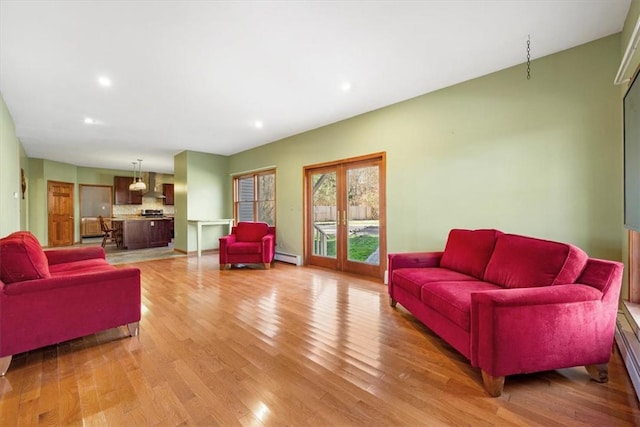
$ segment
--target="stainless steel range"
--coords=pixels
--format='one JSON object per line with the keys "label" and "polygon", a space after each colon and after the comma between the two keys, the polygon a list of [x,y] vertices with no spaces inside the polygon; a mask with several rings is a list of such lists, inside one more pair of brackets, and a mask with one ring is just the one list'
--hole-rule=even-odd
{"label": "stainless steel range", "polygon": [[162,209],[142,209],[141,211],[141,215],[142,217],[153,218],[160,218],[164,217],[164,214]]}

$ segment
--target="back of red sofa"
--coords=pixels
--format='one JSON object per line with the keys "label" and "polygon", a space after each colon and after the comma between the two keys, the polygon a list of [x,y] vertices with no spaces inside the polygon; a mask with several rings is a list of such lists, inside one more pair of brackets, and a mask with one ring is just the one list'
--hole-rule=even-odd
{"label": "back of red sofa", "polygon": [[570,244],[556,242],[512,234],[502,234],[497,238],[494,250],[488,263],[484,276],[484,280],[506,288],[518,288],[535,287],[574,283],[581,273],[587,263],[588,255],[580,249]]}
{"label": "back of red sofa", "polygon": [[501,231],[493,229],[465,230],[463,229],[452,229],[449,234],[445,249],[440,262],[440,267],[452,270],[475,277],[482,280],[485,274],[485,270],[494,250],[496,239],[503,234]]}

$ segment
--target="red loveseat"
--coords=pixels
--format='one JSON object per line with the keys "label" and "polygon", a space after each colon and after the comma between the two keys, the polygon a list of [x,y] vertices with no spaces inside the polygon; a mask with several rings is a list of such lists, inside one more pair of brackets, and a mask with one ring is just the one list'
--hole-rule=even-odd
{"label": "red loveseat", "polygon": [[104,249],[100,247],[77,248],[43,251],[37,239],[31,233],[22,231],[13,233],[0,240],[0,375],[4,375],[8,369],[13,355],[62,342],[126,324],[132,336],[137,336],[141,310],[140,271],[136,268],[117,268],[106,262]]}
{"label": "red loveseat", "polygon": [[275,254],[275,228],[263,222],[239,222],[238,225],[233,227],[230,235],[219,238],[219,258],[220,270],[228,269],[232,264],[261,264],[268,270]]}
{"label": "red loveseat", "polygon": [[439,336],[470,360],[472,366],[481,368],[484,385],[489,394],[496,397],[502,393],[505,376],[585,365],[590,376],[598,382],[607,382],[607,366],[612,350],[619,294],[621,289],[623,265],[618,262],[589,258],[585,252],[572,245],[501,232],[497,230],[454,230],[450,231],[444,252],[430,252],[390,254],[388,267],[390,304],[394,307],[399,303]]}

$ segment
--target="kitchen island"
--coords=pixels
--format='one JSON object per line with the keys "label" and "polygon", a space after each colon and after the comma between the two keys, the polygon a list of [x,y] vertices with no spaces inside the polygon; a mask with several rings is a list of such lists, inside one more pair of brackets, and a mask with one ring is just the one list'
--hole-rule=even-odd
{"label": "kitchen island", "polygon": [[168,217],[156,218],[148,218],[140,217],[138,218],[112,218],[112,225],[114,236],[118,247],[124,249],[135,249],[159,247],[168,246],[172,239],[173,229],[173,218]]}

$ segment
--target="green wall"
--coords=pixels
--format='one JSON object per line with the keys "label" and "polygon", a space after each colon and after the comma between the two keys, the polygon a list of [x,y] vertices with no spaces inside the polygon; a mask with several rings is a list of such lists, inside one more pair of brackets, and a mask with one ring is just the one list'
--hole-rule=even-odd
{"label": "green wall", "polygon": [[387,227],[389,252],[442,249],[450,228],[497,228],[507,231],[574,243],[594,256],[621,259],[622,190],[621,111],[619,91],[612,83],[620,58],[620,36],[615,35],[597,41],[533,61],[531,65],[532,80],[526,80],[525,65],[520,65],[327,126],[231,156],[229,166],[231,173],[273,165],[277,166],[277,210],[278,246],[281,250],[302,254],[303,200],[303,166],[382,151],[387,152]]}
{"label": "green wall", "polygon": [[[632,0],[620,39],[620,57],[622,58],[625,52],[640,13],[640,0]],[[628,232],[625,228],[621,227],[621,237],[622,243],[621,247],[622,253],[622,260],[626,265],[624,273],[623,288],[621,293],[622,299],[629,299],[628,268],[629,254],[628,247],[629,243]],[[627,69],[623,79],[631,78],[638,69],[640,65],[640,54],[636,52]],[[620,84],[619,93],[621,105],[625,95],[630,83]],[[621,136],[620,144],[623,146],[623,140]],[[622,182],[620,187],[624,188]]]}
{"label": "green wall", "polygon": [[[231,192],[228,171],[228,157],[206,153],[185,151],[175,156],[174,161],[174,187],[175,221],[176,234],[174,244],[176,249],[185,252],[197,251],[196,226],[188,220],[208,220],[232,217],[231,200]],[[223,226],[208,226],[203,232],[203,241],[200,246],[204,250],[218,248],[218,238],[229,231]]]}
{"label": "green wall", "polygon": [[[26,192],[20,197],[20,230],[29,230],[29,207],[28,198]],[[21,143],[19,143],[19,159],[20,167],[24,170],[24,174],[26,189],[28,189],[29,185],[29,160],[23,147]]]}
{"label": "green wall", "polygon": [[78,167],[77,170],[77,178],[78,184],[93,185],[103,185],[114,186],[114,177],[119,176],[132,177],[132,171],[96,168]]}
{"label": "green wall", "polygon": [[13,120],[2,97],[0,95],[0,238],[15,231],[26,228],[22,220],[21,210],[23,211],[26,205],[22,200],[21,181],[20,177],[21,159],[21,155],[24,151],[15,133],[15,128]]}
{"label": "green wall", "polygon": [[189,249],[187,229],[188,225],[187,208],[187,151],[184,151],[174,156],[174,208],[175,212],[174,217],[174,248],[186,253]]}

